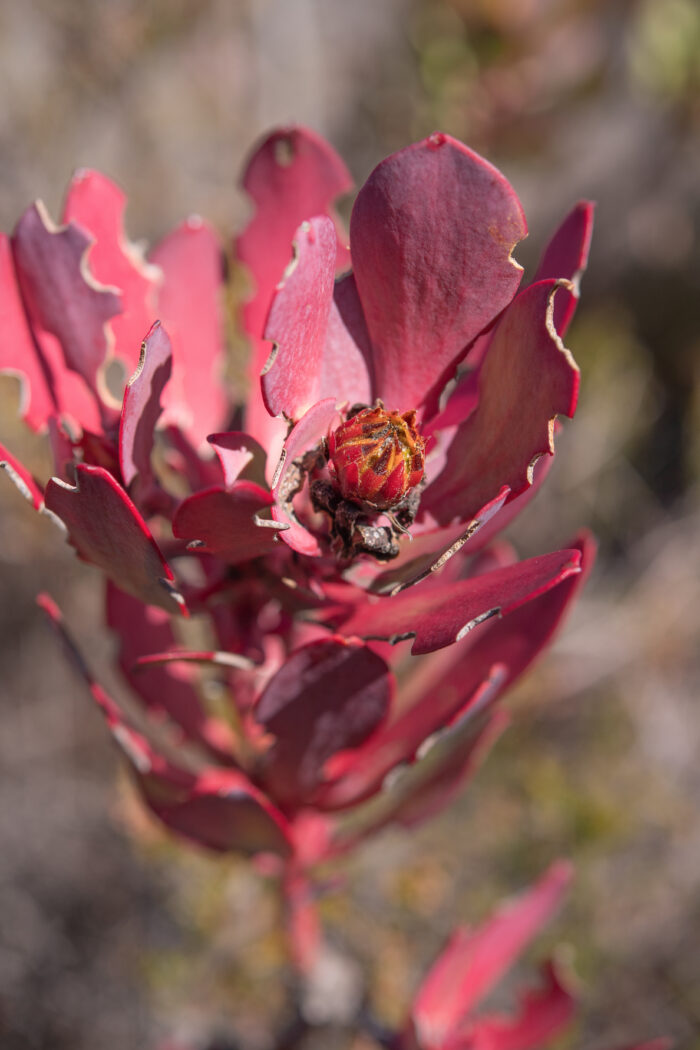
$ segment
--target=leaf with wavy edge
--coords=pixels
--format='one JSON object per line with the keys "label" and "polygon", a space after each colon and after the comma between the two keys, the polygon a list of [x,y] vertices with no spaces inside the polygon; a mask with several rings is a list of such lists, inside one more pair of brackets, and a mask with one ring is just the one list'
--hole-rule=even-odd
{"label": "leaf with wavy edge", "polygon": [[560,290],[555,300],[553,320],[556,331],[563,338],[573,317],[580,295],[580,283],[587,265],[593,229],[593,222],[595,205],[589,201],[579,201],[559,225],[544,250],[532,283],[549,278],[569,280],[571,287]]}
{"label": "leaf with wavy edge", "polygon": [[246,468],[250,467],[250,479],[263,486],[266,460],[265,449],[252,437],[244,432],[232,431],[207,435],[207,440],[216,453],[223,473],[225,486],[230,489]]}
{"label": "leaf with wavy edge", "polygon": [[411,652],[415,655],[435,651],[461,639],[477,625],[494,616],[507,613],[532,600],[580,570],[581,553],[577,550],[563,550],[537,557],[469,579],[442,585],[438,579],[429,587],[416,587],[392,597],[380,598],[370,595],[366,601],[357,602],[350,611],[336,613],[334,620],[340,620],[335,629],[346,636],[355,635],[368,639],[386,639],[392,642],[415,637]]}
{"label": "leaf with wavy edge", "polygon": [[389,408],[404,411],[434,402],[472,341],[510,302],[520,283],[522,269],[512,258],[513,247],[528,233],[521,205],[512,187],[498,170],[458,141],[439,132],[388,157],[377,166],[360,191],[353,208],[350,226],[353,270],[371,342],[375,393]]}
{"label": "leaf with wavy edge", "polygon": [[2,334],[0,341],[0,372],[17,376],[20,381],[19,415],[35,430],[42,430],[47,424],[49,418],[56,411],[57,403],[51,374],[37,348],[30,329],[18,285],[9,238],[4,234],[0,234],[0,330]]}
{"label": "leaf with wavy edge", "polygon": [[98,283],[90,272],[88,256],[93,240],[81,228],[72,223],[62,227],[53,224],[42,202],[38,201],[27,209],[17,224],[12,241],[19,282],[30,321],[40,343],[42,330],[52,335],[60,342],[66,366],[84,379],[90,390],[108,400],[102,379],[101,370],[110,349],[111,335],[107,323],[123,310],[118,290]]}
{"label": "leaf with wavy edge", "polygon": [[[404,560],[416,551],[417,556],[395,568],[390,569],[376,578],[370,588],[373,593],[394,596],[440,572],[450,560],[467,546],[504,506],[510,490],[506,487],[492,500],[477,513],[469,524],[460,523],[455,527],[424,534],[414,539],[412,546],[404,545]],[[417,554],[417,548],[421,548],[421,553]]]}
{"label": "leaf with wavy edge", "polygon": [[464,1047],[482,1047],[491,1050],[528,1050],[546,1045],[562,1032],[573,1021],[576,1009],[576,1000],[566,981],[564,971],[557,965],[555,960],[548,960],[542,968],[542,983],[537,987],[527,989],[519,994],[515,1015],[486,1014],[474,1020],[468,1019],[450,1043],[450,1050],[459,1050]]}
{"label": "leaf with wavy edge", "polygon": [[138,474],[141,488],[149,486],[155,478],[151,462],[155,427],[161,414],[161,396],[171,374],[172,366],[172,351],[169,337],[158,321],[154,323],[142,343],[138,367],[129,380],[125,389],[119,427],[119,454],[120,468],[125,485],[129,486]]}
{"label": "leaf with wavy edge", "polygon": [[316,537],[298,521],[293,511],[292,500],[304,480],[300,473],[298,462],[304,454],[312,450],[327,433],[337,416],[335,398],[328,398],[314,404],[292,429],[284,444],[281,457],[273,478],[273,490],[274,504],[272,512],[274,520],[288,527],[281,537],[285,543],[297,552],[310,556],[320,556],[321,550]]}
{"label": "leaf with wavy edge", "polygon": [[176,510],[172,528],[175,536],[188,542],[192,549],[215,555],[232,564],[239,564],[250,559],[272,553],[275,549],[279,532],[289,526],[259,516],[259,512],[271,506],[273,499],[268,491],[252,482],[239,480],[228,489],[218,486],[200,491],[185,499]]}
{"label": "leaf with wavy edge", "polygon": [[76,485],[71,485],[54,477],[48,482],[45,493],[45,507],[58,517],[67,528],[70,541],[82,559],[97,566],[119,587],[140,600],[163,608],[168,612],[188,615],[184,600],[174,584],[175,577],[160,551],[148,527],[135,505],[109,472],[101,467],[79,464],[75,466]]}
{"label": "leaf with wavy edge", "polygon": [[196,448],[202,445],[209,433],[225,424],[230,405],[224,380],[224,357],[223,288],[224,260],[219,238],[214,228],[198,216],[191,216],[155,246],[148,258],[162,270],[163,279],[158,298],[157,314],[169,334],[173,349],[173,376],[163,398],[165,421],[182,427]]}
{"label": "leaf with wavy edge", "polygon": [[531,285],[522,291],[503,314],[494,333],[479,378],[479,401],[477,409],[457,430],[450,446],[442,472],[424,492],[424,505],[443,524],[455,518],[467,520],[504,485],[511,488],[511,501],[532,484],[534,465],[541,456],[554,454],[554,429],[557,415],[572,416],[576,406],[579,383],[578,367],[553,327],[554,298],[558,287],[570,287],[564,282],[549,280]]}
{"label": "leaf with wavy edge", "polygon": [[99,171],[84,168],[75,172],[68,187],[62,215],[63,223],[75,223],[88,233],[93,241],[88,256],[90,271],[101,284],[119,289],[123,310],[109,321],[114,337],[114,351],[126,364],[130,373],[137,367],[140,347],[145,333],[149,331],[156,317],[157,290],[161,275],[158,269],[148,263],[139,247],[128,240],[124,226],[126,196],[117,184]]}
{"label": "leaf with wavy edge", "polygon": [[336,301],[336,290],[346,288],[347,282],[335,286],[336,232],[330,219],[320,216],[303,223],[295,233],[294,256],[277,290],[264,333],[274,346],[261,374],[261,383],[266,407],[272,415],[284,414],[289,419],[298,420],[315,402],[333,396],[338,402],[367,403],[371,400],[370,379],[363,351],[357,346],[345,326]]}
{"label": "leaf with wavy edge", "polygon": [[532,887],[511,901],[502,906],[477,929],[462,928],[456,932],[425,978],[414,1001],[412,1019],[419,1045],[427,1050],[437,1050],[447,1045],[469,1019],[470,1012],[498,980],[513,964],[528,944],[559,908],[573,874],[571,865],[563,860],[554,863]]}
{"label": "leaf with wavy edge", "polygon": [[[298,125],[276,129],[255,148],[246,165],[242,183],[244,189],[255,205],[255,212],[249,224],[235,242],[234,254],[248,270],[253,284],[252,294],[242,309],[242,325],[252,344],[249,372],[251,391],[246,411],[245,428],[266,448],[271,447],[273,436],[285,433],[283,425],[269,415],[263,403],[259,378],[270,352],[270,344],[262,337],[274,293],[289,261],[294,233],[302,222],[319,215],[328,215],[338,225],[332,206],[334,200],[352,187],[352,180],[342,160],[326,141],[310,130]],[[347,236],[337,233],[337,265],[348,265]]]}

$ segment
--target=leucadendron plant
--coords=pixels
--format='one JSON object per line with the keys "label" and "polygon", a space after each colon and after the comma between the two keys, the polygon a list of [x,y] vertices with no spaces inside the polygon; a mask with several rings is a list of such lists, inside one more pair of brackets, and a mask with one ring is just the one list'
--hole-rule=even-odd
{"label": "leucadendron plant", "polygon": [[[527,231],[521,204],[504,176],[460,142],[438,133],[385,159],[359,190],[346,232],[332,206],[352,186],[345,166],[327,143],[304,128],[276,130],[252,154],[242,183],[254,206],[252,221],[232,245],[234,263],[248,272],[250,293],[237,318],[251,345],[247,391],[226,384],[225,250],[215,231],[199,218],[189,218],[146,255],[126,240],[123,193],[106,176],[80,170],[68,188],[60,227],[37,202],[0,244],[0,368],[22,377],[22,415],[31,428],[49,433],[55,474],[43,488],[7,450],[2,465],[34,506],[61,526],[78,555],[105,577],[105,621],[118,640],[120,669],[144,711],[138,724],[95,681],[50,596],[39,601],[64,638],[129,766],[144,804],[173,834],[213,851],[249,853],[284,889],[296,960],[303,971],[314,967],[320,934],[313,904],[315,871],[391,823],[412,828],[444,807],[470,777],[508,720],[501,699],[551,640],[575,598],[594,557],[593,542],[583,533],[563,549],[522,561],[497,535],[535,495],[551,464],[558,418],[575,412],[580,373],[563,340],[577,302],[591,234],[592,205],[577,203],[545,248],[534,279],[525,285],[512,251]],[[446,1009],[436,970],[419,995],[409,1024],[390,1044],[408,1050],[535,1045],[466,1028],[470,1000]],[[544,1003],[568,1018],[570,997],[550,970]],[[206,650],[177,642],[189,617],[208,638]],[[528,900],[557,897],[563,869],[556,868]],[[225,698],[212,710],[201,687],[202,664]],[[131,379],[115,390],[116,361]],[[469,979],[484,989],[497,971]],[[147,729],[158,722],[157,745]]]}

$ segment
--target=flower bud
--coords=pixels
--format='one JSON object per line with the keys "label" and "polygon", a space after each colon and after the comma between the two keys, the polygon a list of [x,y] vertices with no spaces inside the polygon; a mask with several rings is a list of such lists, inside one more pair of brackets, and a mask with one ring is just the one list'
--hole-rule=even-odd
{"label": "flower bud", "polygon": [[374,406],[361,410],[331,433],[328,440],[329,469],[343,497],[349,500],[367,504],[378,510],[387,510],[397,505],[421,480],[424,470],[425,443],[416,426],[414,409],[402,415],[395,411],[387,412],[379,400]]}

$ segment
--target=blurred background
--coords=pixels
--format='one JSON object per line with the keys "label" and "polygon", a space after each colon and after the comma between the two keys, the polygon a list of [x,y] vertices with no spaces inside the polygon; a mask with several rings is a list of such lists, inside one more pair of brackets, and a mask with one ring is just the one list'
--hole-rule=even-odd
{"label": "blurred background", "polygon": [[[252,141],[274,123],[309,123],[339,148],[359,185],[383,155],[438,128],[460,137],[503,169],[522,199],[532,233],[516,255],[531,272],[538,251],[568,206],[581,196],[598,201],[597,226],[580,312],[567,340],[583,370],[582,398],[575,423],[564,427],[551,480],[513,531],[524,556],[563,546],[579,525],[591,526],[601,542],[601,561],[565,634],[510,701],[514,723],[460,803],[416,834],[386,833],[351,862],[346,887],[323,903],[323,913],[347,1003],[362,973],[374,1010],[388,1024],[401,1018],[418,979],[455,922],[481,918],[498,898],[527,883],[557,854],[573,857],[579,873],[568,907],[533,954],[563,942],[579,980],[583,1007],[569,1044],[595,1050],[666,1032],[685,1047],[700,1047],[700,651],[700,499],[700,5],[691,0],[113,0],[8,0],[0,6],[0,221],[8,232],[25,206],[40,195],[56,216],[66,182],[75,166],[97,166],[121,182],[129,195],[129,236],[154,240],[191,211],[210,217],[226,235],[246,221],[247,205],[236,184]],[[0,1045],[6,1050],[104,1050],[153,1047],[172,1035],[202,1046],[266,1048],[289,1015],[291,979],[278,936],[274,895],[246,864],[173,847],[141,814],[129,794],[101,723],[34,607],[36,591],[50,589],[108,686],[111,642],[100,627],[100,583],[7,483],[0,485]],[[49,467],[42,443],[16,424],[17,384],[4,377],[0,385],[0,437],[44,477]],[[368,1046],[335,1029],[308,1046]]]}

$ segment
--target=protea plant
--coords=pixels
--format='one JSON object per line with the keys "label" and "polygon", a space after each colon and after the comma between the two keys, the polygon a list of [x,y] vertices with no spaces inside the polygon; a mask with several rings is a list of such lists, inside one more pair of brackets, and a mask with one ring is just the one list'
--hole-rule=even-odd
{"label": "protea plant", "polygon": [[[522,271],[511,252],[527,231],[519,200],[502,174],[460,143],[440,133],[390,156],[374,170],[354,201],[348,238],[332,206],[351,186],[345,167],[325,141],[295,127],[269,135],[250,158],[243,183],[256,208],[248,226],[232,245],[235,264],[247,270],[251,290],[237,317],[251,344],[248,390],[225,383],[227,258],[217,235],[201,218],[189,218],[146,255],[125,239],[123,194],[105,175],[81,170],[69,186],[60,227],[53,224],[40,203],[30,206],[0,247],[0,368],[22,377],[22,417],[50,437],[55,474],[43,488],[8,451],[2,463],[30,501],[61,525],[78,554],[106,576],[106,623],[119,639],[119,663],[146,716],[138,727],[93,679],[87,665],[73,652],[152,812],[173,832],[210,849],[250,852],[279,873],[295,914],[307,907],[309,870],[391,822],[414,826],[450,801],[507,721],[500,699],[552,639],[594,558],[592,540],[581,534],[564,549],[522,561],[496,535],[530,500],[548,473],[558,416],[574,415],[579,372],[562,340],[577,302],[591,232],[592,205],[578,203],[548,242],[533,281],[520,289]],[[207,648],[183,645],[179,627],[190,617],[208,637]],[[202,694],[201,667],[220,692],[215,710]],[[312,926],[300,923],[299,955],[311,954]],[[61,614],[46,595],[41,602],[62,631]],[[162,721],[156,747],[146,728]]]}

